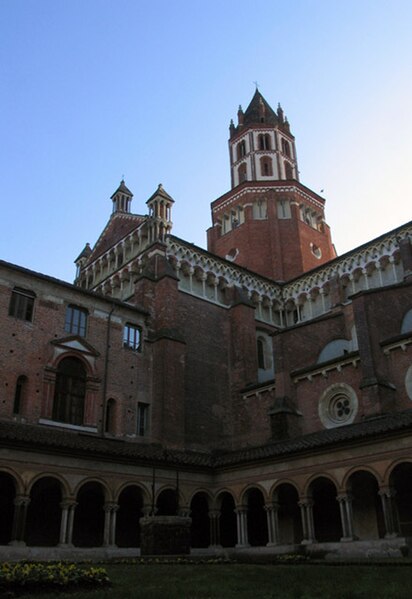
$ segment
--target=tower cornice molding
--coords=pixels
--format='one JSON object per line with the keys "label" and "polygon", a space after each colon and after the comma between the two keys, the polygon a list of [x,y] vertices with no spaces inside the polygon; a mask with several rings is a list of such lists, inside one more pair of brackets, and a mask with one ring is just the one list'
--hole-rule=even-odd
{"label": "tower cornice molding", "polygon": [[[248,185],[237,192],[235,191],[228,192],[229,197],[225,200],[222,201],[223,195],[212,203],[212,211],[214,214],[226,208],[237,201],[242,197],[250,193],[257,194],[262,194],[272,192],[280,194],[287,193],[294,193],[303,198],[317,208],[323,210],[324,208],[324,200],[321,201],[316,199],[296,185],[279,185],[278,182],[273,182],[277,185],[271,185],[258,183],[255,185]],[[215,206],[217,202],[219,204]]]}

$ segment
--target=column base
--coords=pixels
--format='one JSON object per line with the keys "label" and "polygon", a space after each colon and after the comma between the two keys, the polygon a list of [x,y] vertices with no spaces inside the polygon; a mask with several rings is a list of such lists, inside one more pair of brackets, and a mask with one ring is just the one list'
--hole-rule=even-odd
{"label": "column base", "polygon": [[268,547],[274,547],[280,545],[280,543],[278,542],[269,542],[265,545]]}
{"label": "column base", "polygon": [[316,539],[304,539],[303,541],[302,539],[301,545],[310,545],[317,542]]}
{"label": "column base", "polygon": [[358,537],[354,536],[350,536],[352,537],[342,537],[340,538],[340,542],[352,542],[358,540]]}
{"label": "column base", "polygon": [[395,532],[393,533],[386,533],[384,536],[385,539],[394,539],[399,537],[399,534]]}
{"label": "column base", "polygon": [[250,547],[250,544],[237,544],[236,543],[235,548],[246,548]]}
{"label": "column base", "polygon": [[20,547],[26,547],[26,543],[23,541],[13,540],[8,543],[9,546]]}
{"label": "column base", "polygon": [[66,548],[74,548],[74,547],[73,543],[58,543],[57,547]]}

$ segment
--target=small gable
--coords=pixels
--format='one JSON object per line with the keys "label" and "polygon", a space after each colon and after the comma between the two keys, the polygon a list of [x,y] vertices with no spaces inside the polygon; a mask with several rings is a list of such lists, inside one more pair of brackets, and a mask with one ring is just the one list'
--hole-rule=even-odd
{"label": "small gable", "polygon": [[71,336],[51,341],[52,345],[56,346],[60,351],[72,351],[74,350],[90,356],[96,357],[100,355],[98,351],[81,337],[77,336]]}
{"label": "small gable", "polygon": [[114,213],[96,243],[88,259],[88,264],[103,254],[140,225],[145,220],[145,216],[120,213]]}

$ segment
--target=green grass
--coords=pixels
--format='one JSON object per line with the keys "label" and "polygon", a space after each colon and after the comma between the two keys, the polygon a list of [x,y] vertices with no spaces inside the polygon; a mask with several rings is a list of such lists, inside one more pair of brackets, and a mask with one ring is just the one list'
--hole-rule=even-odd
{"label": "green grass", "polygon": [[[132,599],[311,599],[410,599],[412,595],[411,565],[401,566],[386,565],[382,566],[290,565],[265,565],[243,564],[208,565],[134,565],[113,564],[105,566],[112,583],[112,588],[58,593],[59,599]],[[54,595],[44,593],[29,596],[38,599],[50,599]]]}

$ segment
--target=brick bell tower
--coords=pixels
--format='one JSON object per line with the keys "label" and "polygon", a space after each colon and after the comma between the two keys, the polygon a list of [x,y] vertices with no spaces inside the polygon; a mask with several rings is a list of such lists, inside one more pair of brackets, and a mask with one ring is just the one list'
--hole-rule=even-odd
{"label": "brick bell tower", "polygon": [[330,260],[336,256],[324,215],[324,199],[300,183],[296,154],[295,139],[291,132],[289,123],[279,104],[276,113],[257,89],[245,113],[239,106],[237,127],[231,120],[229,144],[232,189],[211,204],[213,226],[208,231],[208,250],[264,276],[281,281],[289,280]]}

